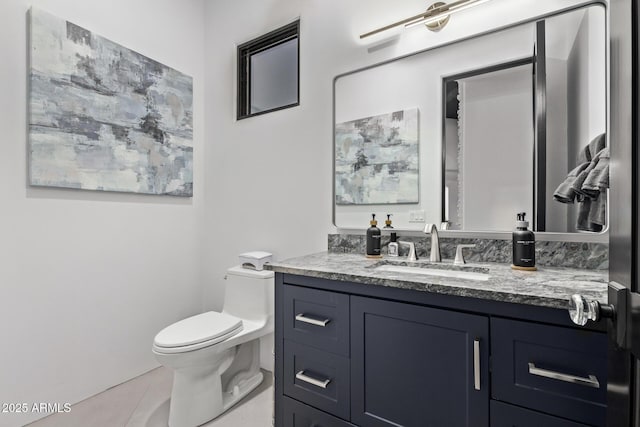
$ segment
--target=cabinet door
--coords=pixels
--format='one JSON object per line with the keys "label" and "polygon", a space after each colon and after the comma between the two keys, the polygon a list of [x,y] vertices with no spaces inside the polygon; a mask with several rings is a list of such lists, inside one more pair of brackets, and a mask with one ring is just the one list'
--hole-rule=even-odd
{"label": "cabinet door", "polygon": [[288,285],[283,286],[283,304],[284,338],[325,351],[349,357],[349,295],[333,292]]}
{"label": "cabinet door", "polygon": [[353,425],[337,418],[287,397],[283,397],[284,419],[283,427],[354,427]]}
{"label": "cabinet door", "polygon": [[527,409],[496,401],[491,401],[491,427],[589,427],[585,424],[582,424],[561,418],[559,418]]}
{"label": "cabinet door", "polygon": [[364,426],[446,427],[466,426],[481,427],[489,425],[489,380],[488,376],[489,336],[489,322],[487,317],[361,297],[351,297],[352,375],[352,423]]}
{"label": "cabinet door", "polygon": [[602,426],[606,425],[607,345],[606,334],[576,329],[531,323],[507,319],[491,318],[491,326],[492,358],[493,362],[492,381],[492,397],[497,400],[528,408],[591,425]]}
{"label": "cabinet door", "polygon": [[350,413],[350,384],[349,359],[331,353],[319,351],[317,349],[285,340],[284,345],[284,351],[283,390],[285,394],[324,411],[345,419],[349,419]]}

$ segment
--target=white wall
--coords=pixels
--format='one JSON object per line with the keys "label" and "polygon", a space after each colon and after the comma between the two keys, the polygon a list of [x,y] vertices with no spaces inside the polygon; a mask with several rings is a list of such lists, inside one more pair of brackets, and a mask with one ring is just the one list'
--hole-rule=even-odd
{"label": "white wall", "polygon": [[[76,402],[158,366],[151,353],[152,338],[163,327],[178,319],[201,311],[201,233],[204,216],[204,40],[203,5],[201,1],[145,0],[78,1],[70,0],[14,0],[0,2],[0,49],[3,64],[0,68],[0,120],[2,152],[0,159],[0,242],[0,336],[3,342],[0,357],[0,402]],[[195,193],[192,199],[54,189],[30,188],[27,184],[27,104],[27,10],[32,5],[71,21],[194,77],[194,115]],[[18,426],[45,414],[18,416],[0,414],[0,426]]]}
{"label": "white wall", "polygon": [[551,232],[564,231],[575,231],[576,206],[572,204],[563,204],[553,200],[552,196],[557,186],[565,180],[567,173],[575,167],[578,153],[593,137],[605,131],[606,125],[606,40],[602,36],[605,32],[604,8],[594,7],[585,10],[559,16],[546,20],[547,62],[547,180],[546,230]]}
{"label": "white wall", "polygon": [[566,59],[559,59],[548,57],[546,63],[547,80],[546,95],[547,117],[547,129],[546,138],[547,142],[546,195],[546,231],[555,232],[564,232],[575,227],[568,224],[568,205],[553,200],[553,194],[558,186],[565,180],[568,172],[568,145],[567,140],[568,136],[567,121],[567,64]]}
{"label": "white wall", "polygon": [[533,217],[532,194],[534,172],[531,157],[534,150],[532,91],[531,79],[533,66],[529,64],[459,80],[460,87],[461,159],[461,192],[462,228],[470,230],[509,230],[514,228],[516,213],[524,211],[530,223]]}
{"label": "white wall", "polygon": [[589,111],[589,131],[594,136],[606,131],[606,127],[607,107],[606,86],[601,82],[606,82],[606,48],[607,42],[600,35],[606,33],[606,20],[604,16],[604,10],[601,8],[593,8],[586,13],[588,21],[588,26],[589,32],[588,36],[589,60],[589,103],[592,107]]}
{"label": "white wall", "polygon": [[457,117],[455,118],[446,118],[445,123],[444,136],[446,140],[445,144],[446,146],[445,152],[446,156],[445,163],[446,167],[445,174],[445,217],[451,224],[451,229],[459,229],[461,222],[460,213],[458,209],[459,201],[459,179],[461,178],[458,157],[460,144],[458,121]]}
{"label": "white wall", "polygon": [[[605,58],[605,45],[593,35],[603,32],[604,21],[601,10],[595,8],[586,13],[580,24],[571,50],[567,60],[567,72],[574,78],[568,79],[567,88],[568,98],[567,113],[569,130],[568,135],[568,171],[577,166],[579,153],[589,144],[592,139],[606,130],[606,89],[601,82],[605,80],[606,67]],[[567,226],[570,231],[575,230],[576,220],[578,214],[576,204],[567,206]]]}
{"label": "white wall", "polygon": [[[495,0],[453,16],[447,27],[437,34],[418,27],[404,31],[394,30],[363,40],[359,40],[359,34],[415,14],[426,7],[422,0],[407,0],[391,4],[385,0],[208,0],[206,13],[207,139],[206,165],[207,193],[215,196],[207,199],[207,219],[213,226],[206,233],[205,307],[221,307],[223,292],[221,280],[227,267],[237,262],[236,254],[249,249],[271,250],[280,259],[326,249],[326,234],[337,230],[332,224],[332,94],[333,78],[340,74],[399,56],[582,3],[575,0]],[[299,107],[240,121],[235,121],[235,49],[237,45],[297,19],[301,18],[300,60],[301,88]],[[368,215],[363,221],[366,228]]]}
{"label": "white wall", "polygon": [[606,130],[606,89],[602,83],[605,79],[605,45],[595,35],[603,33],[604,20],[600,9],[594,9],[585,14],[578,31],[570,54],[567,61],[568,73],[573,76],[568,85],[568,98],[570,102],[568,106],[569,125],[571,130],[569,134],[570,145],[569,160],[570,169],[576,166],[578,153],[595,137]]}

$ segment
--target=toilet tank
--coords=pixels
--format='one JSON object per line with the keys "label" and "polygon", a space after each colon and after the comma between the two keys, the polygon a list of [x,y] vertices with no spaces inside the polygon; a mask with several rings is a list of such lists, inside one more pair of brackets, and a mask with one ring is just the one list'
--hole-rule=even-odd
{"label": "toilet tank", "polygon": [[242,268],[241,265],[228,269],[225,278],[225,295],[223,308],[223,312],[240,318],[258,322],[266,321],[269,316],[273,316],[274,310],[274,272],[265,270],[259,271]]}

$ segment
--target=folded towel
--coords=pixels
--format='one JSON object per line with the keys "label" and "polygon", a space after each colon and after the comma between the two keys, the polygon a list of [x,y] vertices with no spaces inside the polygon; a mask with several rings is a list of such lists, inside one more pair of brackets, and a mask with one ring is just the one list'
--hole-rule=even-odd
{"label": "folded towel", "polygon": [[582,185],[582,190],[588,194],[593,198],[598,198],[600,192],[609,188],[609,170],[610,156],[609,149],[607,147],[598,153],[598,162],[589,173]]}
{"label": "folded towel", "polygon": [[592,222],[590,219],[593,209],[598,209],[598,203],[597,201],[586,198],[583,202],[579,204],[578,211],[578,217],[576,223],[576,229],[581,231],[598,232],[602,231],[602,225]]}
{"label": "folded towel", "polygon": [[578,206],[578,214],[576,222],[576,229],[582,231],[591,231],[591,223],[588,219],[591,207],[591,199],[584,199]]}
{"label": "folded towel", "polygon": [[578,157],[579,165],[570,172],[564,182],[559,185],[553,196],[556,201],[563,203],[578,203],[578,217],[576,223],[576,228],[582,231],[601,232],[606,222],[607,198],[607,190],[609,186],[610,154],[609,148],[605,146],[606,142],[605,133],[594,138],[580,153]]}
{"label": "folded towel", "polygon": [[599,159],[595,159],[587,163],[587,167],[579,173],[575,179],[572,184],[572,188],[577,195],[583,198],[590,198],[590,193],[583,191],[583,185],[589,175],[594,169],[596,164]]}
{"label": "folded towel", "polygon": [[[603,149],[595,155],[587,167],[577,176],[572,185],[572,187],[576,193],[584,197],[593,199],[598,198],[600,190],[600,179],[604,179],[604,177],[600,178],[599,177],[608,164],[608,159],[609,153],[607,148]],[[602,158],[602,165],[600,163]],[[608,183],[608,177],[606,179]]]}
{"label": "folded towel", "polygon": [[576,193],[573,187],[574,182],[577,178],[590,164],[589,161],[581,164],[577,167],[572,170],[567,177],[564,182],[560,184],[556,190],[553,195],[554,199],[562,203],[574,203],[576,197]]}
{"label": "folded towel", "polygon": [[579,153],[578,158],[578,163],[582,163],[591,161],[600,151],[606,147],[606,139],[604,133],[597,136]]}
{"label": "folded towel", "polygon": [[588,221],[592,223],[600,226],[600,232],[606,223],[607,199],[607,195],[606,190],[599,193],[601,194],[595,200],[591,201],[591,205],[588,218]]}
{"label": "folded towel", "polygon": [[581,185],[580,194],[585,197],[584,209],[588,208],[588,214],[585,218],[580,211],[577,225],[577,229],[582,230],[598,232],[602,230],[606,222],[607,196],[606,192],[609,187],[609,177],[610,155],[609,148],[604,148],[592,159],[590,166],[582,172],[587,174]]}

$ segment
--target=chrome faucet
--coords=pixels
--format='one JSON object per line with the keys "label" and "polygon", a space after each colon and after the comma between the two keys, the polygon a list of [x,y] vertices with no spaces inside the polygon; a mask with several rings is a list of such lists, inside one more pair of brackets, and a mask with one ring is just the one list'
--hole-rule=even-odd
{"label": "chrome faucet", "polygon": [[436,225],[427,223],[424,229],[424,233],[431,235],[431,240],[430,261],[433,262],[441,262],[441,256],[439,244],[439,238]]}
{"label": "chrome faucet", "polygon": [[398,240],[398,244],[402,245],[406,245],[409,246],[409,252],[407,257],[407,261],[412,262],[417,261],[418,259],[416,252],[415,245],[413,242],[399,241]]}
{"label": "chrome faucet", "polygon": [[457,265],[466,264],[466,261],[464,257],[463,250],[465,248],[474,248],[477,246],[474,244],[458,244],[457,247],[455,256],[454,265]]}

